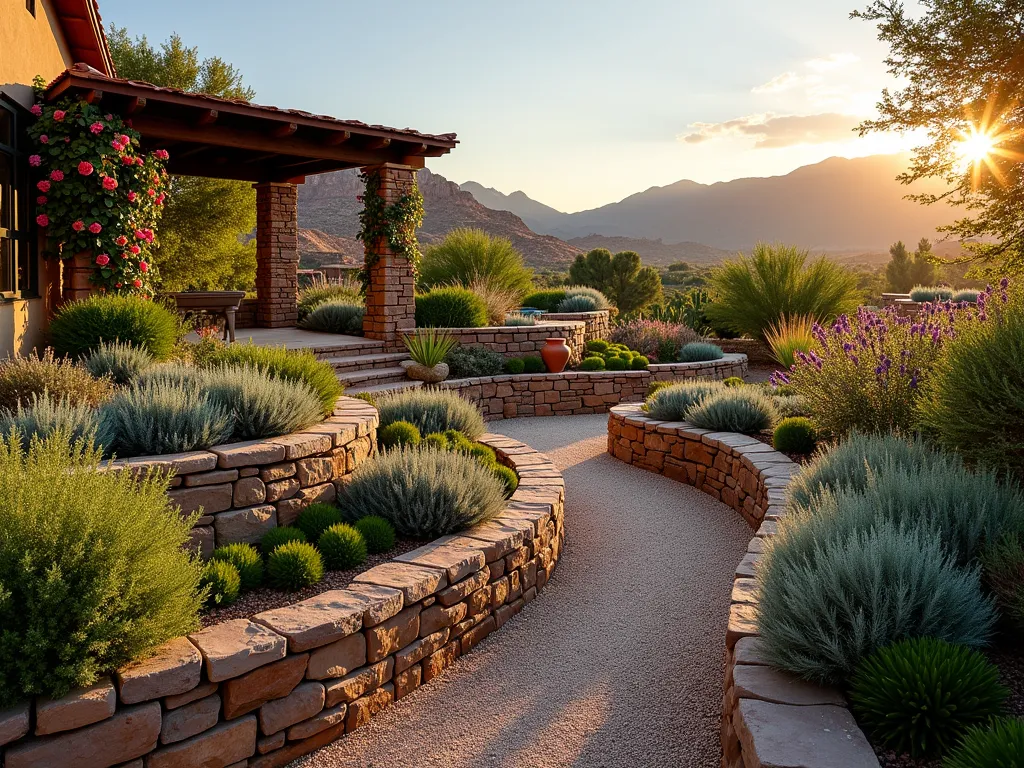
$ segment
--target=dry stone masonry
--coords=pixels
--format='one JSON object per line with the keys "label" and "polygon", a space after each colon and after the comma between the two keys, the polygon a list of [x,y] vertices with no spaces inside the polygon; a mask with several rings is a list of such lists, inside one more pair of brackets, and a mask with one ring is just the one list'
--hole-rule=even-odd
{"label": "dry stone masonry", "polygon": [[785,514],[786,486],[800,466],[767,445],[745,435],[699,429],[683,422],[666,422],[648,418],[638,405],[619,405],[610,411],[608,428],[608,452],[620,460],[690,485],[720,500],[739,513],[756,532],[735,573],[726,640],[726,666],[721,724],[722,768],[879,768],[878,759],[855,721],[839,691],[806,682],[769,666],[760,649],[756,617],[758,597],[756,569],[766,543],[776,532],[778,520]]}
{"label": "dry stone masonry", "polygon": [[520,485],[501,516],[456,535],[443,537],[360,574],[352,585],[248,618],[224,622],[162,645],[153,656],[120,670],[112,677],[53,702],[43,698],[0,712],[0,752],[5,768],[107,768],[114,765],[142,768],[277,768],[362,726],[393,702],[433,679],[534,600],[552,575],[564,545],[564,483],[553,463],[526,445],[495,434],[482,437],[520,477]]}
{"label": "dry stone masonry", "polygon": [[510,357],[520,357],[530,355],[537,355],[544,346],[546,338],[564,338],[571,351],[570,364],[579,363],[585,343],[586,324],[580,321],[567,321],[556,323],[546,323],[533,326],[492,326],[472,328],[447,328],[443,330],[463,346],[480,346]]}
{"label": "dry stone masonry", "polygon": [[607,339],[611,331],[610,313],[607,309],[601,311],[574,313],[546,313],[543,317],[544,322],[581,322],[585,323],[584,340],[586,342],[598,339]]}
{"label": "dry stone masonry", "polygon": [[259,325],[265,327],[292,327],[298,320],[297,303],[298,281],[297,271],[299,260],[297,233],[297,189],[295,184],[270,182],[255,184],[257,215],[257,267],[256,288],[258,297],[256,319]]}

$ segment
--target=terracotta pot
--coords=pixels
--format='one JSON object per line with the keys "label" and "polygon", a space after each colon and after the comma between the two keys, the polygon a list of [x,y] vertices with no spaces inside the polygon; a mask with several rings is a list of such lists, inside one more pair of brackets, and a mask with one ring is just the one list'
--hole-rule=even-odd
{"label": "terracotta pot", "polygon": [[564,338],[547,338],[544,346],[540,352],[542,358],[548,371],[554,373],[558,373],[563,371],[571,355],[571,351]]}

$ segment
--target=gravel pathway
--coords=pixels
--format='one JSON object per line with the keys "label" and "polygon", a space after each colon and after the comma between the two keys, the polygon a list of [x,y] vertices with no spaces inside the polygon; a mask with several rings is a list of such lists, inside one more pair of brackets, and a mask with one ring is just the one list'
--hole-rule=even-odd
{"label": "gravel pathway", "polygon": [[614,460],[606,454],[606,415],[507,420],[490,425],[491,430],[519,439],[547,454],[564,473],[567,489],[566,546],[551,582],[531,605],[441,676],[394,705],[357,732],[293,763],[293,768],[520,768],[609,768],[621,766],[715,768],[719,763],[719,717],[722,695],[724,636],[733,573],[752,534],[738,514],[694,489]]}

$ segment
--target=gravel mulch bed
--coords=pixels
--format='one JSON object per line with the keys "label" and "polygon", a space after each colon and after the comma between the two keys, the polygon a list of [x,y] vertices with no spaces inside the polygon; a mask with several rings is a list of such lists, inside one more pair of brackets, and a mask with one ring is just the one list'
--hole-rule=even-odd
{"label": "gravel mulch bed", "polygon": [[319,583],[297,591],[282,591],[267,587],[261,587],[241,595],[236,602],[226,607],[213,609],[200,615],[201,626],[207,627],[230,620],[250,617],[261,612],[289,605],[331,590],[344,588],[350,584],[357,575],[392,559],[397,556],[422,546],[427,542],[417,540],[397,539],[395,547],[385,553],[368,556],[366,561],[357,568],[341,571],[325,571],[324,577]]}

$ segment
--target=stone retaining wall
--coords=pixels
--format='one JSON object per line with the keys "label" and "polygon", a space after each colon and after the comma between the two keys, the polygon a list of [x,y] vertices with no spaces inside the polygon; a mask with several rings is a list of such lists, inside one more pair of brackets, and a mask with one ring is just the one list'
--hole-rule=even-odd
{"label": "stone retaining wall", "polygon": [[593,312],[569,313],[545,313],[542,317],[544,322],[582,321],[585,325],[584,341],[588,342],[597,339],[605,339],[609,335],[611,327],[609,310],[602,310]]}
{"label": "stone retaining wall", "polygon": [[570,364],[580,361],[585,338],[586,324],[581,321],[567,321],[556,323],[543,323],[533,326],[494,326],[475,328],[448,328],[442,329],[464,346],[482,346],[507,356],[537,355],[544,346],[546,338],[564,338],[571,351]]}
{"label": "stone retaining wall", "polygon": [[105,768],[119,764],[124,768],[277,768],[360,727],[393,702],[434,678],[529,604],[550,579],[563,546],[564,483],[552,462],[526,445],[498,435],[482,437],[520,475],[520,485],[501,516],[457,535],[444,537],[360,574],[348,588],[329,591],[286,607],[219,624],[164,644],[152,657],[120,670],[116,675],[56,701],[41,698],[0,712],[0,752],[6,768]]}
{"label": "stone retaining wall", "polygon": [[785,513],[785,487],[800,467],[769,446],[749,436],[699,429],[683,422],[663,422],[647,417],[638,405],[621,405],[610,410],[608,430],[608,452],[622,461],[696,487],[738,511],[756,531],[735,573],[726,639],[725,681],[721,720],[722,768],[879,768],[878,760],[838,691],[808,683],[769,666],[759,643],[756,615],[758,598],[756,570],[767,540],[776,533],[778,521]]}
{"label": "stone retaining wall", "polygon": [[746,358],[741,355],[728,355],[720,360],[697,363],[651,364],[646,371],[602,371],[598,372],[568,371],[556,374],[508,375],[449,380],[437,386],[456,391],[480,406],[486,420],[532,416],[577,415],[604,412],[620,402],[641,402],[653,380],[685,380],[691,378],[725,379],[731,376],[742,376],[746,370]]}
{"label": "stone retaining wall", "polygon": [[303,431],[275,438],[221,445],[205,450],[171,455],[139,457],[111,462],[112,467],[128,467],[135,471],[151,469],[174,470],[168,497],[186,515],[201,509],[202,514],[192,531],[193,544],[206,560],[215,547],[237,542],[257,543],[270,528],[292,524],[302,509],[313,502],[333,502],[342,480],[376,451],[377,411],[366,402],[355,398],[341,397],[330,418]]}

